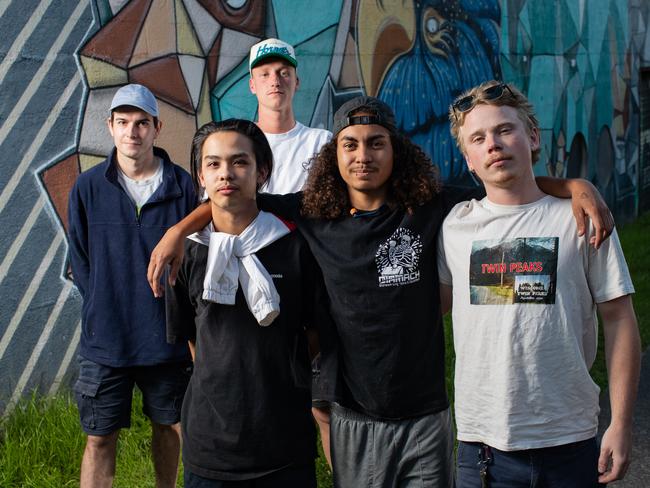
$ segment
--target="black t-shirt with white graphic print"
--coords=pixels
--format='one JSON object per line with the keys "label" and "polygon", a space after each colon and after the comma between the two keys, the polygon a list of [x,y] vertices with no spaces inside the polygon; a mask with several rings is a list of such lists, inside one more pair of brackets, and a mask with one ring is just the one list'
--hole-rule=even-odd
{"label": "black t-shirt with white graphic print", "polygon": [[[347,216],[333,220],[310,219],[299,216],[300,194],[280,196],[261,195],[259,203],[264,209],[294,220],[305,237],[322,271],[330,303],[338,344],[334,352],[339,357],[337,374],[335,392],[330,391],[329,399],[376,418],[395,419],[415,417],[440,411],[448,407],[444,369],[444,336],[440,311],[438,278],[435,248],[439,229],[445,216],[456,203],[472,196],[477,192],[445,190],[410,215],[402,210],[383,207],[378,211],[357,217]],[[333,353],[320,344],[322,357]],[[327,374],[321,369],[321,380]]]}
{"label": "black t-shirt with white graphic print", "polygon": [[287,466],[311,462],[316,456],[316,437],[311,411],[311,370],[304,327],[314,327],[314,316],[319,286],[322,294],[322,277],[305,241],[298,232],[292,232],[257,252],[256,256],[271,276],[280,296],[280,314],[268,327],[260,327],[250,311],[240,287],[237,292],[235,305],[215,304],[202,299],[208,247],[186,239],[184,260],[174,288],[166,284],[167,340],[173,343],[196,340],[194,370],[182,407],[183,462],[188,470],[207,478],[225,480],[239,480],[256,478]]}

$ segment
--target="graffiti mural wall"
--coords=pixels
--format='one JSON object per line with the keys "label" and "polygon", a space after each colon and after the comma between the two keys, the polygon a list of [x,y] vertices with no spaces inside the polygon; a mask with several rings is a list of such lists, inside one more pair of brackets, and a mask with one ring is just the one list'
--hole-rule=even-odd
{"label": "graffiti mural wall", "polygon": [[158,98],[164,127],[159,142],[177,162],[187,168],[190,139],[196,128],[207,121],[231,117],[256,118],[256,98],[248,91],[248,48],[265,37],[278,37],[296,46],[301,84],[294,103],[298,120],[315,127],[330,127],[334,111],[349,98],[362,94],[377,96],[394,106],[399,126],[430,155],[447,183],[475,184],[449,134],[447,110],[452,99],[466,89],[492,77],[511,82],[526,92],[537,108],[542,128],[542,154],[535,173],[589,178],[600,188],[619,220],[634,219],[640,197],[650,192],[650,178],[640,178],[640,168],[645,167],[640,137],[641,78],[643,68],[650,67],[650,8],[641,0],[554,1],[532,0],[267,0],[6,0],[0,3],[0,226],[0,289],[3,299],[0,322],[0,413],[29,391],[55,392],[73,377],[79,333],[80,297],[69,279],[66,255],[67,195],[77,175],[101,161],[112,147],[106,127],[107,108],[116,89],[131,81],[148,85]]}

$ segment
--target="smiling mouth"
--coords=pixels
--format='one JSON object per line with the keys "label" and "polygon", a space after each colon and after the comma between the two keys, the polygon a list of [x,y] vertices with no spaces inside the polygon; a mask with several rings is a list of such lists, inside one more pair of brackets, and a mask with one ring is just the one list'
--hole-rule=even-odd
{"label": "smiling mouth", "polygon": [[361,169],[356,169],[352,171],[355,176],[360,177],[366,177],[371,175],[371,174],[376,172],[376,170],[372,168],[359,168]]}

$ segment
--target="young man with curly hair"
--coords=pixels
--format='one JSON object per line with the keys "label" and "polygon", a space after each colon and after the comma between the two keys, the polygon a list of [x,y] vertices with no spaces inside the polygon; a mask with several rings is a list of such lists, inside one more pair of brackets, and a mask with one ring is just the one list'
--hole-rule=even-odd
{"label": "young man with curly hair", "polygon": [[[591,231],[578,238],[569,202],[547,195],[534,180],[533,165],[539,156],[540,128],[531,104],[515,86],[492,80],[478,86],[459,97],[450,110],[451,130],[470,168],[483,183],[487,197],[460,203],[448,214],[440,234],[438,252],[443,310],[453,303],[453,325],[456,356],[455,409],[458,437],[457,486],[464,488],[488,486],[544,486],[582,488],[594,487],[623,478],[629,462],[632,416],[639,374],[640,342],[631,296],[634,290],[616,232],[596,251],[590,245]],[[596,309],[601,314],[608,371],[612,419],[599,447],[597,442],[599,389],[588,373],[597,353],[598,327]]]}
{"label": "young man with curly hair", "polygon": [[[281,196],[265,195],[259,200],[263,207],[295,221],[322,269],[334,324],[330,330],[319,330],[323,360],[320,386],[322,395],[334,403],[331,422],[332,463],[335,487],[367,486],[369,480],[377,487],[412,486],[453,486],[453,444],[444,370],[444,337],[439,303],[436,261],[436,239],[442,220],[455,203],[468,197],[466,193],[441,189],[429,157],[397,130],[393,110],[375,97],[358,97],[343,104],[334,115],[333,140],[324,146],[312,164],[304,193]],[[209,220],[204,208],[176,226],[162,242],[151,264],[149,279],[155,293],[160,291],[161,270],[176,256],[183,237]],[[593,190],[589,184],[559,182],[560,193],[572,185],[581,193]],[[594,202],[594,193],[586,194],[586,200]]]}

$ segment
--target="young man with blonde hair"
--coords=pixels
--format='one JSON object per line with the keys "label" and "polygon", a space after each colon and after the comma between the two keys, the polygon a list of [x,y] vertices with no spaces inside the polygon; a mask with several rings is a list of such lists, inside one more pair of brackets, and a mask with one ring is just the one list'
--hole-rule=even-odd
{"label": "young man with blonde hair", "polygon": [[[535,179],[532,166],[539,156],[540,129],[531,104],[516,87],[493,80],[478,86],[459,97],[450,109],[451,129],[471,171],[484,184],[487,197],[457,204],[445,220],[438,240],[438,264],[443,311],[451,305],[456,353],[455,408],[458,435],[457,484],[459,488],[494,486],[543,486],[581,488],[594,487],[622,478],[629,464],[631,425],[640,365],[640,342],[631,296],[634,291],[616,232],[597,249],[593,228],[579,237],[569,202],[543,193]],[[588,374],[597,350],[597,309],[602,318],[613,417],[599,448],[596,441],[599,407],[599,389]]]}

